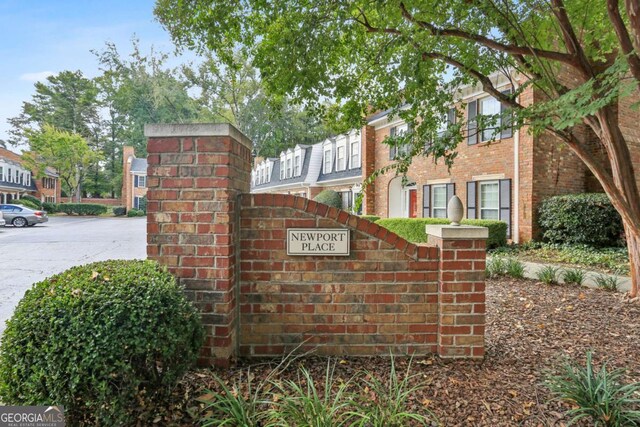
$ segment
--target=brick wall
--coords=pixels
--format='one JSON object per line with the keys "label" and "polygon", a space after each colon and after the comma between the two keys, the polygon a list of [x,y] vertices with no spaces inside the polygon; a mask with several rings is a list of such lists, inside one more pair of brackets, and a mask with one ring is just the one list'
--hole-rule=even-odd
{"label": "brick wall", "polygon": [[[227,364],[233,355],[258,356],[281,354],[301,343],[324,354],[387,354],[390,349],[397,354],[419,354],[436,353],[445,358],[478,358],[484,355],[484,245],[486,229],[470,238],[466,233],[476,228],[454,227],[454,234],[439,232],[432,246],[416,246],[366,220],[302,197],[267,194],[250,195],[250,142],[230,125],[203,125],[155,125],[144,128],[148,138],[148,257],[166,265],[186,289],[186,294],[201,311],[207,337],[200,360],[201,364]],[[345,257],[326,256],[298,257],[286,255],[286,228],[349,228],[351,237],[350,255]]]}
{"label": "brick wall", "polygon": [[[325,354],[388,354],[390,347],[398,354],[423,354],[437,352],[438,312],[437,273],[437,249],[433,247],[418,247],[370,222],[304,198],[285,195],[243,195],[240,238],[241,251],[240,354],[246,356],[280,354],[305,341],[307,349],[316,348],[317,352]],[[316,228],[351,228],[351,256],[288,256],[286,252],[286,229],[291,228]]]}
{"label": "brick wall", "polygon": [[251,142],[230,125],[152,125],[144,128],[148,139],[148,176],[147,255],[168,267],[186,289],[186,294],[201,312],[207,338],[202,351],[201,364],[207,364],[213,361],[228,361],[236,344],[237,309],[236,298],[236,266],[237,204],[239,194],[249,192],[251,155]]}

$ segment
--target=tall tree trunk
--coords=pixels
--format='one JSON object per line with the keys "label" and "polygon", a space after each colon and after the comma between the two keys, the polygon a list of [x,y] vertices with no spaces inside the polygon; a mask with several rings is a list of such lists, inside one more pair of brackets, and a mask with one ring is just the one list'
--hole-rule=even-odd
{"label": "tall tree trunk", "polygon": [[80,186],[81,176],[80,169],[81,168],[77,167],[76,172],[76,197],[76,201],[77,203],[81,203],[81,184]]}
{"label": "tall tree trunk", "polygon": [[629,258],[631,283],[631,288],[628,294],[629,298],[638,298],[638,281],[640,277],[640,235],[633,232],[633,229],[625,224],[625,231]]}

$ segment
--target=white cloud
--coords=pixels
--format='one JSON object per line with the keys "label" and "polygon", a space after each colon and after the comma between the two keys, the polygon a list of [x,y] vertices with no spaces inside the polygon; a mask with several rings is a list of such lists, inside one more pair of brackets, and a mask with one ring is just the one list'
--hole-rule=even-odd
{"label": "white cloud", "polygon": [[54,75],[55,73],[51,71],[43,71],[41,72],[27,73],[23,74],[20,76],[20,80],[34,82],[44,80],[48,77]]}

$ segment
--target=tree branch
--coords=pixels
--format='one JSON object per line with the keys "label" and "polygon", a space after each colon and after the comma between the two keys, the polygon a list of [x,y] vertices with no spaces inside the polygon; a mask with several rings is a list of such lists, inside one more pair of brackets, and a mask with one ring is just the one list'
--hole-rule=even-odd
{"label": "tree branch", "polygon": [[635,48],[640,51],[640,0],[626,0],[625,3],[627,14],[631,25],[631,32],[634,36],[635,44]]}
{"label": "tree branch", "polygon": [[[617,0],[607,0],[607,9],[609,17],[612,23],[620,44],[622,51],[626,56],[632,74],[640,83],[640,57],[634,49],[633,44],[624,22],[620,14],[619,3]],[[627,4],[631,1],[627,0]]]}
{"label": "tree branch", "polygon": [[553,4],[552,10],[559,24],[567,50],[574,58],[575,56],[574,64],[578,70],[582,73],[584,78],[587,79],[594,78],[595,74],[579,42],[565,8],[564,4],[562,0],[551,0],[552,6]]}
{"label": "tree branch", "polygon": [[456,28],[439,28],[428,22],[416,19],[407,9],[402,1],[400,5],[403,17],[408,21],[428,31],[434,36],[453,37],[459,38],[475,42],[491,49],[514,55],[534,55],[543,58],[568,64],[573,66],[577,65],[574,57],[564,53],[535,48],[530,46],[525,47],[511,44],[504,44],[488,37],[477,34],[470,33]]}

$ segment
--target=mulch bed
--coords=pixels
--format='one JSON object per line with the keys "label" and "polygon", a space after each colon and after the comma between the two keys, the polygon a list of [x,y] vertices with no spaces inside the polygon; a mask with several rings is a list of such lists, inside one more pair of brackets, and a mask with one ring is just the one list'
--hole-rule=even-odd
{"label": "mulch bed", "polygon": [[[584,361],[587,350],[592,349],[597,367],[605,359],[611,367],[627,368],[626,381],[640,381],[640,366],[636,361],[640,348],[638,322],[640,318],[640,305],[627,302],[622,295],[599,290],[562,286],[548,286],[534,281],[505,279],[487,282],[487,355],[483,363],[460,362],[444,363],[436,358],[413,358],[412,370],[427,387],[412,398],[410,405],[413,410],[423,413],[425,408],[434,412],[442,426],[561,426],[567,423],[567,405],[553,400],[542,383],[547,373],[557,367],[564,356]],[[197,398],[216,386],[210,370],[200,370],[189,373],[175,392],[172,405],[155,420],[161,424],[194,425],[199,406]],[[338,358],[336,375],[346,379],[358,371],[367,370],[383,376],[390,371],[390,358]],[[250,366],[257,377],[264,376],[277,362],[241,361],[234,369],[212,371],[231,383]],[[305,365],[321,383],[328,361],[319,357],[306,357],[295,363]],[[403,374],[409,360],[399,358],[395,363]],[[282,376],[296,378],[295,366]]]}

